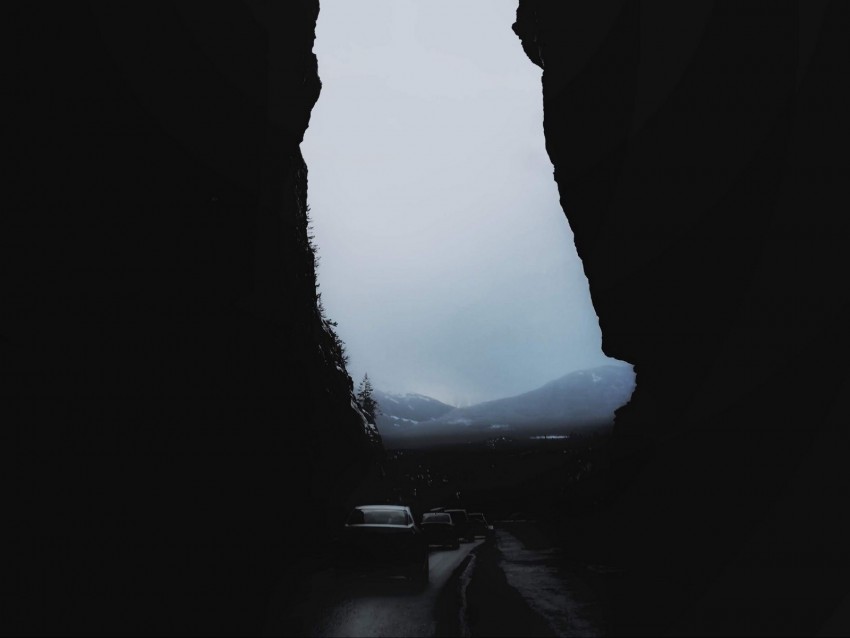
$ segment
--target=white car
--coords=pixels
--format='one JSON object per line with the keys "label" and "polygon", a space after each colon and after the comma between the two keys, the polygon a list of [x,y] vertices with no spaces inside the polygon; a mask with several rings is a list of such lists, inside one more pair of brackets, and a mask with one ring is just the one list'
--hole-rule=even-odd
{"label": "white car", "polygon": [[392,576],[401,575],[414,582],[425,585],[429,579],[429,548],[426,536],[415,522],[410,507],[398,505],[359,505],[351,511],[337,540],[335,551],[335,564],[338,571],[377,574]]}

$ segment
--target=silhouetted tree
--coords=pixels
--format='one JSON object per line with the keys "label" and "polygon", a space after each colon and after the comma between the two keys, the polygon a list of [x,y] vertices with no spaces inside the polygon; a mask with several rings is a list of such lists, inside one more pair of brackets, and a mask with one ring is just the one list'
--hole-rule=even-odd
{"label": "silhouetted tree", "polygon": [[384,478],[386,473],[384,466],[386,459],[386,451],[384,447],[382,437],[376,425],[376,418],[380,411],[380,407],[377,401],[374,397],[374,389],[368,377],[368,374],[364,374],[364,376],[358,387],[356,398],[367,421],[365,427],[366,433],[369,440],[372,444],[381,478]]}
{"label": "silhouetted tree", "polygon": [[361,407],[370,424],[375,424],[377,415],[380,414],[380,407],[377,401],[374,397],[374,389],[368,377],[368,373],[366,373],[358,387],[357,397]]}

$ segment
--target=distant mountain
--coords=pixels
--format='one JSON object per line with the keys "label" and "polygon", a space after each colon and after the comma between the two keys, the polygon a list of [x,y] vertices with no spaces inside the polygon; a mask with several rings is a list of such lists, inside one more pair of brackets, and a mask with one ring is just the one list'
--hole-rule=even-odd
{"label": "distant mountain", "polygon": [[443,403],[436,399],[424,395],[411,393],[405,394],[393,394],[375,390],[372,395],[378,403],[381,412],[376,419],[376,424],[382,433],[394,428],[405,428],[421,422],[433,420],[453,410],[454,406]]}
{"label": "distant mountain", "polygon": [[634,373],[631,366],[613,364],[573,372],[523,394],[477,404],[472,406],[452,409],[433,419],[407,423],[408,427],[390,432],[382,430],[387,447],[397,447],[422,439],[452,439],[477,440],[495,436],[538,434],[542,432],[563,431],[583,426],[609,424],[613,419],[615,410],[628,402],[634,387]]}

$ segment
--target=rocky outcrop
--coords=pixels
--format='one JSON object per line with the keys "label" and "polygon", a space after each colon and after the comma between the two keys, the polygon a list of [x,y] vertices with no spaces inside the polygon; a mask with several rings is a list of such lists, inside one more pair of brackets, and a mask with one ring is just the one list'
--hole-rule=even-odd
{"label": "rocky outcrop", "polygon": [[[606,507],[564,528],[565,544],[595,560],[624,570],[615,633],[818,632],[847,590],[838,584],[850,574],[850,555],[840,539],[849,533],[838,504],[848,479],[838,426],[846,400],[846,374],[834,365],[846,357],[847,287],[836,274],[846,269],[846,192],[840,176],[845,168],[847,92],[837,87],[848,66],[840,35],[849,18],[842,3],[718,3],[623,2],[580,4],[520,0],[514,30],[530,60],[541,67],[547,149],[601,325],[605,354],[636,365],[637,388],[630,403],[618,412],[611,462],[614,474]],[[836,574],[813,586],[809,574]]]}
{"label": "rocky outcrop", "polygon": [[296,607],[307,565],[352,487],[371,469],[372,457],[344,362],[316,301],[314,257],[307,233],[307,169],[298,149],[321,87],[312,47],[319,2],[85,3],[12,8],[12,109],[3,143],[14,162],[4,199],[2,307],[0,314],[4,467],[9,476],[14,565],[4,569],[2,625],[15,633],[258,633],[262,626],[273,589]]}
{"label": "rocky outcrop", "polygon": [[[314,271],[305,228],[307,172],[298,149],[320,86],[312,49],[317,1],[245,2],[228,3],[19,3],[6,11],[4,151],[10,159],[0,221],[0,398],[6,543],[0,579],[4,633],[258,633],[271,595],[291,602],[294,634],[305,566],[348,486],[369,469],[368,442],[315,300]],[[616,570],[614,633],[817,633],[845,594],[850,568],[846,542],[846,374],[833,366],[847,356],[846,240],[846,76],[847,5],[838,2],[726,3],[561,3],[520,0],[515,29],[532,61],[542,66],[546,140],[565,210],[587,273],[607,355],[636,365],[637,391],[618,415],[611,467],[616,473],[604,508],[572,519],[561,532],[572,549]]]}

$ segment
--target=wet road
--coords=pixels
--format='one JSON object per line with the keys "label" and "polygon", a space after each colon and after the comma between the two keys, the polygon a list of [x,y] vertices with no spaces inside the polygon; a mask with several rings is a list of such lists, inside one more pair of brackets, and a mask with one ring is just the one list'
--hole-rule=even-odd
{"label": "wet road", "polygon": [[481,544],[482,539],[471,543],[462,543],[460,549],[454,550],[432,548],[430,555],[430,581],[426,587],[413,585],[400,578],[371,579],[366,577],[339,579],[329,570],[316,576],[312,584],[312,598],[314,602],[309,611],[310,636],[322,637],[397,636],[436,636],[438,616],[446,611],[437,609],[440,594],[449,581],[454,570],[459,567],[470,551]]}
{"label": "wet road", "polygon": [[518,537],[506,529],[497,529],[495,541],[500,554],[495,563],[505,576],[507,584],[522,596],[530,611],[545,622],[551,635],[567,637],[577,636],[594,637],[607,635],[605,613],[597,595],[582,578],[564,566],[563,550],[552,546],[531,548]]}
{"label": "wet road", "polygon": [[564,549],[558,547],[532,522],[511,521],[498,526],[492,539],[461,544],[458,550],[432,548],[429,556],[430,580],[427,585],[413,583],[402,577],[337,576],[331,568],[317,573],[304,586],[308,601],[300,607],[297,633],[285,632],[271,628],[265,635],[274,636],[290,635],[322,637],[349,636],[461,636],[470,638],[504,636],[599,636],[609,635],[608,613],[600,591]]}

